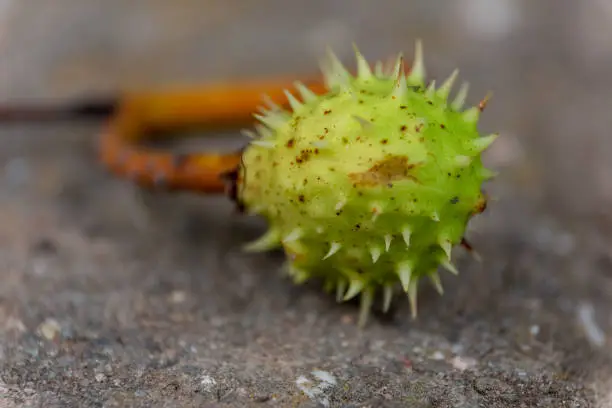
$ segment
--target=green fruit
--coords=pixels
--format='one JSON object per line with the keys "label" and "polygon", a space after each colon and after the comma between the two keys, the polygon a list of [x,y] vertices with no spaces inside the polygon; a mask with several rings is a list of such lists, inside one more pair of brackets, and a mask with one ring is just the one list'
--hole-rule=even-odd
{"label": "green fruit", "polygon": [[468,87],[463,85],[452,102],[447,99],[457,75],[457,70],[437,89],[434,81],[426,85],[421,43],[417,41],[415,57],[411,71],[405,75],[401,53],[391,73],[384,73],[379,62],[374,72],[356,48],[357,74],[352,76],[331,52],[322,67],[328,90],[327,94],[316,96],[300,83],[296,85],[303,101],[286,92],[292,111],[288,112],[271,103],[271,108],[255,115],[259,120],[258,133],[244,151],[238,178],[238,198],[249,213],[263,216],[269,223],[269,231],[245,248],[250,251],[264,251],[282,246],[287,256],[287,272],[299,283],[315,277],[322,278],[328,290],[336,290],[339,302],[361,295],[360,325],[365,324],[377,292],[382,292],[383,310],[387,311],[397,288],[409,296],[413,318],[417,312],[417,285],[422,278],[428,277],[441,293],[442,288],[437,270],[441,266],[454,273],[458,273],[451,261],[452,247],[461,242],[470,217],[483,211],[486,201],[480,186],[493,175],[481,162],[481,154],[495,139],[497,135],[482,137],[476,128],[482,106],[462,110]]}

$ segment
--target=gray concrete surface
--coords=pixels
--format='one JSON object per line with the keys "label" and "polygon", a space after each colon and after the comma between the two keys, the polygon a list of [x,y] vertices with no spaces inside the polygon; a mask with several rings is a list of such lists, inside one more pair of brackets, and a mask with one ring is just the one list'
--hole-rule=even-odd
{"label": "gray concrete surface", "polygon": [[226,199],[144,192],[110,176],[96,163],[94,142],[100,123],[4,126],[0,131],[0,407],[319,407],[508,407],[612,407],[610,351],[612,292],[612,116],[610,112],[612,97],[612,8],[604,2],[470,0],[411,2],[326,1],[292,2],[276,0],[240,1],[0,0],[0,96],[3,102],[31,98],[65,98],[86,93],[178,82],[199,82],[259,75],[312,73],[326,44],[333,45],[348,63],[353,39],[371,60],[401,50],[411,53],[415,37],[423,38],[431,76],[441,77],[457,66],[472,85],[472,104],[491,89],[495,94],[482,122],[483,131],[501,131],[502,137],[485,159],[502,174],[488,189],[498,199],[471,227],[470,237],[485,260],[481,263],[460,257],[461,277],[443,276],[447,292],[441,299],[430,287],[422,287],[418,322],[408,319],[408,304],[400,304],[392,319],[375,318],[363,332],[355,328],[356,305],[338,305],[315,286],[296,287],[279,275],[279,254],[245,255],[239,246],[264,230],[260,222],[236,217]]}

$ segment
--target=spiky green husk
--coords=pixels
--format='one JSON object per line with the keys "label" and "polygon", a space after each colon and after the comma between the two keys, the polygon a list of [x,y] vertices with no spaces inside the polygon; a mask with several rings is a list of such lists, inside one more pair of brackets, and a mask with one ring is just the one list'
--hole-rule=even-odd
{"label": "spiky green husk", "polygon": [[383,309],[387,311],[396,288],[409,295],[413,317],[417,311],[417,284],[427,276],[441,294],[442,288],[437,270],[440,265],[457,274],[451,260],[452,247],[461,241],[470,218],[481,211],[486,202],[481,190],[482,183],[492,175],[483,165],[480,155],[493,141],[497,135],[482,137],[476,129],[480,111],[477,106],[462,111],[468,85],[463,85],[452,102],[447,99],[457,75],[457,70],[437,89],[434,82],[427,86],[420,42],[417,41],[415,58],[410,73],[405,75],[401,53],[391,73],[384,73],[378,64],[374,73],[356,47],[357,75],[350,75],[331,51],[322,67],[329,93],[317,97],[301,84],[296,85],[303,101],[286,92],[293,112],[284,111],[274,104],[256,116],[262,124],[258,126],[259,133],[244,152],[239,185],[240,199],[250,213],[264,216],[269,222],[269,231],[258,240],[248,245],[247,251],[265,251],[282,246],[287,254],[287,270],[297,283],[316,277],[323,278],[327,290],[336,290],[339,302],[361,295],[360,324],[364,325],[377,292],[382,292]]}

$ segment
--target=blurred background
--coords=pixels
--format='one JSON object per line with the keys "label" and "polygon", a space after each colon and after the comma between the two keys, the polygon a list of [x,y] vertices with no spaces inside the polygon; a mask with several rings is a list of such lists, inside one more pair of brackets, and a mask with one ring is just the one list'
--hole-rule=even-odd
{"label": "blurred background", "polygon": [[288,2],[279,0],[213,1],[179,0],[175,1],[67,0],[1,0],[0,5],[0,93],[2,101],[24,98],[68,98],[82,94],[107,92],[179,82],[184,83],[279,75],[310,75],[318,70],[317,60],[330,44],[347,64],[353,64],[351,42],[355,41],[370,60],[385,59],[401,50],[411,58],[415,37],[423,38],[430,76],[445,77],[455,66],[461,69],[461,79],[472,83],[471,102],[475,103],[490,89],[495,96],[483,120],[483,131],[500,131],[504,137],[490,154],[493,164],[503,167],[505,177],[517,177],[552,209],[581,217],[604,217],[609,223],[612,198],[612,146],[610,110],[612,51],[612,6],[604,0],[590,2],[506,0],[408,1],[328,1]]}
{"label": "blurred background", "polygon": [[[309,364],[329,364],[343,373],[345,361],[362,361],[364,344],[389,342],[369,354],[369,362],[377,367],[401,354],[454,342],[483,362],[485,378],[493,369],[508,369],[514,385],[530,380],[513,371],[517,367],[535,374],[548,367],[563,379],[594,375],[593,362],[604,365],[604,358],[586,358],[583,353],[609,345],[612,299],[612,4],[607,0],[430,0],[424,1],[308,0],[0,0],[0,103],[68,100],[82,96],[184,84],[280,76],[306,77],[318,72],[318,61],[328,45],[351,67],[353,41],[370,61],[389,58],[400,50],[411,61],[416,38],[422,38],[429,78],[445,78],[455,67],[471,86],[468,101],[474,105],[490,90],[494,95],[482,117],[481,131],[502,133],[484,158],[501,175],[486,188],[496,200],[473,224],[476,245],[487,261],[482,265],[462,260],[460,279],[450,278],[446,296],[423,295],[421,321],[398,320],[395,326],[376,325],[361,337],[344,323],[356,310],[337,308],[317,291],[297,293],[290,283],[268,275],[279,266],[278,258],[248,257],[239,251],[248,231],[237,225],[228,201],[200,199],[193,202],[162,194],[149,196],[145,207],[136,188],[106,174],[96,161],[95,140],[102,123],[16,126],[0,125],[0,260],[3,266],[0,293],[0,333],[29,333],[54,316],[55,325],[85,337],[94,332],[127,364],[155,359],[159,371],[169,375],[160,361],[172,350],[193,366],[222,361],[236,368],[237,376],[217,377],[217,384],[243,376],[296,376]],[[42,349],[20,338],[3,369],[22,363]],[[13,383],[39,382],[40,370],[16,374]],[[433,363],[417,373],[440,381],[441,368]],[[455,390],[455,376],[439,387],[433,384],[429,392]],[[265,354],[280,349],[292,367]],[[166,343],[151,351],[142,336]],[[94,369],[69,360],[76,373]],[[520,393],[538,395],[540,387],[522,388]],[[43,380],[58,381],[55,391],[64,390],[59,376]],[[43,360],[55,367],[55,356],[47,353]],[[259,360],[244,368],[243,362],[256,355]],[[533,351],[515,350],[527,342]],[[608,376],[602,389],[610,394]],[[105,386],[87,387],[87,394]]]}

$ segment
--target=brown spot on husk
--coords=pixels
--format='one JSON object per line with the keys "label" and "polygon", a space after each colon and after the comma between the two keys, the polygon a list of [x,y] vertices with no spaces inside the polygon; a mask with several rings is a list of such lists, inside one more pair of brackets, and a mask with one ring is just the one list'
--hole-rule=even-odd
{"label": "brown spot on husk", "polygon": [[408,179],[419,182],[410,172],[416,165],[409,162],[407,156],[389,155],[382,160],[377,162],[365,172],[354,173],[350,173],[349,177],[354,184],[358,186],[369,186],[386,185],[392,182],[402,180]]}

